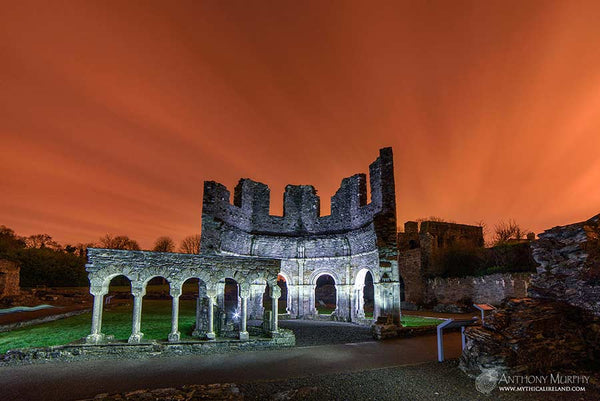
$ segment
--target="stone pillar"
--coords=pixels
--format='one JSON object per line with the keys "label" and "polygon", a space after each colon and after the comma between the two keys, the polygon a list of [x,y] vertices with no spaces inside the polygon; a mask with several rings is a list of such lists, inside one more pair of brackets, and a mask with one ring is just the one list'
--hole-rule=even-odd
{"label": "stone pillar", "polygon": [[170,294],[172,298],[172,319],[171,317],[172,328],[170,333],[168,336],[168,342],[179,342],[181,337],[178,328],[179,306],[179,298],[181,294],[181,288],[171,284]]}
{"label": "stone pillar", "polygon": [[377,283],[374,283],[374,308],[373,317],[376,322],[377,318],[381,315],[381,306],[382,302],[381,295],[381,284]]}
{"label": "stone pillar", "polygon": [[105,339],[105,335],[101,333],[102,320],[103,308],[104,297],[107,293],[108,289],[103,287],[95,288],[91,287],[90,292],[94,297],[92,316],[92,321],[91,334],[86,337],[86,343],[91,344],[97,344],[103,342]]}
{"label": "stone pillar", "polygon": [[132,284],[132,294],[134,298],[133,311],[132,333],[129,338],[128,342],[134,344],[140,343],[143,337],[143,333],[141,331],[142,299],[145,294],[145,285],[133,286]]}
{"label": "stone pillar", "polygon": [[249,334],[247,330],[247,302],[250,295],[250,288],[248,284],[241,284],[237,287],[239,287],[239,296],[241,304],[240,305],[240,323],[239,340],[249,340]]}
{"label": "stone pillar", "polygon": [[276,282],[270,286],[270,290],[272,303],[272,317],[271,332],[276,333],[278,330],[278,299],[281,295],[281,290]]}
{"label": "stone pillar", "polygon": [[298,292],[299,290],[297,285],[292,285],[286,282],[287,290],[287,311],[291,318],[298,318]]}
{"label": "stone pillar", "polygon": [[217,292],[216,297],[216,301],[215,305],[221,310],[224,312],[225,310],[225,279],[221,282],[217,283],[216,288]]}
{"label": "stone pillar", "polygon": [[206,297],[205,290],[205,285],[203,281],[199,279],[198,284],[198,296],[196,300],[196,311],[195,326],[192,336],[199,336],[202,330],[202,300]]}
{"label": "stone pillar", "polygon": [[216,337],[214,330],[214,310],[216,302],[217,294],[218,292],[216,288],[207,289],[206,293],[208,300],[208,326],[206,329],[206,338],[213,341]]}
{"label": "stone pillar", "polygon": [[356,291],[357,316],[358,318],[363,319],[365,318],[364,305],[364,285],[361,285]]}
{"label": "stone pillar", "polygon": [[248,318],[251,320],[259,320],[263,318],[264,311],[263,304],[263,297],[265,289],[266,284],[262,283],[263,284],[250,284],[250,295],[248,301],[247,300]]}

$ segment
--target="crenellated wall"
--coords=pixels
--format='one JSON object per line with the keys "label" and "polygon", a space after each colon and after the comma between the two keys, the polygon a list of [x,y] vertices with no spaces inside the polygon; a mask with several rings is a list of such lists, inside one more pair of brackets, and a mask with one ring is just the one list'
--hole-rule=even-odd
{"label": "crenellated wall", "polygon": [[[312,185],[287,185],[284,193],[283,216],[270,215],[270,190],[267,185],[245,178],[240,180],[234,191],[233,198],[225,186],[213,181],[205,181],[203,202],[201,252],[240,256],[256,256],[282,259],[282,274],[288,277],[298,277],[289,292],[293,295],[291,310],[295,312],[297,317],[306,317],[314,312],[314,296],[315,275],[328,274],[335,278],[338,295],[338,308],[335,315],[341,320],[352,320],[358,311],[351,305],[360,304],[356,299],[364,284],[356,283],[356,277],[364,281],[364,277],[358,273],[366,269],[373,275],[374,283],[380,290],[380,304],[385,305],[388,314],[399,314],[399,278],[397,265],[396,228],[396,205],[392,148],[380,149],[379,156],[369,167],[369,182],[371,202],[367,203],[367,179],[365,174],[361,173],[343,179],[339,188],[331,198],[331,215],[320,216],[320,198]],[[380,277],[385,277],[385,285],[379,282]],[[396,296],[396,300],[383,299]]]}

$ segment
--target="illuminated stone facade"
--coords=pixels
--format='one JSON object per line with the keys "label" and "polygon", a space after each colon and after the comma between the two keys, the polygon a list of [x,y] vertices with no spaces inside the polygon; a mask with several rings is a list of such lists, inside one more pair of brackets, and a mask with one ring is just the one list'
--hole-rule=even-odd
{"label": "illuminated stone facade", "polygon": [[[374,318],[383,315],[392,316],[396,323],[400,316],[400,283],[398,271],[396,243],[396,206],[392,148],[384,148],[369,168],[371,202],[367,203],[367,182],[365,173],[343,179],[340,187],[331,200],[331,215],[320,216],[320,199],[311,185],[287,185],[284,195],[283,216],[270,215],[270,188],[265,184],[247,179],[241,179],[235,189],[232,203],[230,192],[221,184],[211,181],[205,182],[203,203],[201,253],[245,257],[264,257],[282,260],[280,275],[284,277],[287,287],[287,310],[291,318],[314,318],[318,316],[315,301],[316,280],[323,275],[330,275],[335,282],[337,301],[331,319],[345,321],[364,321],[363,294],[367,272],[372,275],[374,286]],[[262,315],[262,285],[252,285],[249,305],[251,317]]]}

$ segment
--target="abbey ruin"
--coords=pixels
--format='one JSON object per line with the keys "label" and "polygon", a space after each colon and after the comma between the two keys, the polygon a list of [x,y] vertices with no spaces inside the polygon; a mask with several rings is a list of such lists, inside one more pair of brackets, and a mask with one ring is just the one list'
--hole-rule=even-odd
{"label": "abbey ruin", "polygon": [[[195,336],[209,340],[219,336],[230,336],[233,329],[238,340],[249,340],[248,320],[264,320],[262,327],[267,335],[274,337],[278,331],[278,299],[281,293],[276,279],[282,276],[287,287],[287,313],[291,319],[314,319],[319,317],[316,302],[317,279],[328,275],[335,285],[335,310],[326,317],[333,320],[368,323],[381,316],[396,324],[400,323],[401,280],[398,269],[396,209],[393,156],[391,148],[384,148],[369,168],[370,202],[367,202],[367,182],[365,173],[343,179],[340,187],[331,200],[331,215],[320,216],[320,200],[314,187],[309,185],[288,185],[285,190],[282,216],[269,215],[270,191],[268,185],[248,179],[241,179],[235,189],[233,199],[225,186],[213,181],[205,181],[202,213],[201,254],[194,255],[140,251],[124,251],[89,248],[87,268],[91,284],[90,291],[94,297],[92,332],[87,338],[88,343],[96,344],[107,340],[101,330],[103,302],[112,278],[122,275],[130,280],[134,298],[131,343],[139,343],[143,337],[141,330],[142,299],[151,278],[162,277],[168,282],[172,299],[172,330],[168,337],[170,342],[179,342],[178,317],[179,299],[183,283],[191,277],[199,281]],[[239,306],[234,314],[229,314],[225,307],[225,286],[228,279],[236,284]],[[373,317],[366,318],[364,307],[364,288],[368,276],[373,285],[374,299]],[[263,303],[266,287],[272,306],[266,311]]]}

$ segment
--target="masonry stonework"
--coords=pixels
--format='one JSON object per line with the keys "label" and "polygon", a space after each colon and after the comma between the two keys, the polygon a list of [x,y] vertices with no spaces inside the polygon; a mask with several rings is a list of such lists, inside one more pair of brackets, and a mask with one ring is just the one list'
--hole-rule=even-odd
{"label": "masonry stonework", "polygon": [[[309,185],[287,185],[284,195],[283,216],[270,215],[270,188],[265,184],[247,179],[241,179],[235,189],[232,203],[230,192],[222,185],[213,181],[205,182],[203,203],[201,253],[206,254],[274,258],[282,260],[280,275],[284,277],[288,290],[287,306],[290,317],[310,319],[318,315],[315,303],[315,291],[317,279],[324,274],[334,278],[337,297],[336,309],[331,317],[336,320],[359,321],[364,318],[363,297],[366,273],[372,274],[375,291],[374,319],[381,315],[390,315],[397,324],[400,318],[400,281],[398,270],[396,239],[396,204],[392,148],[380,149],[380,156],[369,166],[371,202],[367,203],[367,182],[365,173],[342,179],[340,188],[331,199],[331,215],[320,216],[320,199],[314,187]],[[250,304],[259,306],[258,293],[251,296]],[[251,313],[261,314],[260,307]]]}

